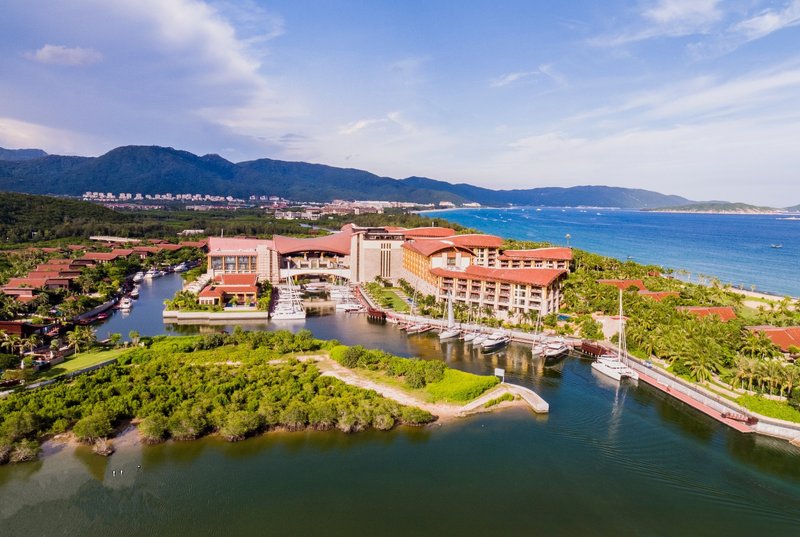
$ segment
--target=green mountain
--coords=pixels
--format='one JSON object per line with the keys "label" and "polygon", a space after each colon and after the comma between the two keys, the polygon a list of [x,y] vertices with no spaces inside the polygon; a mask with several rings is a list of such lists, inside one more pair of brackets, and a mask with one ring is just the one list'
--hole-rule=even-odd
{"label": "green mountain", "polygon": [[663,207],[652,209],[643,209],[658,212],[676,212],[699,213],[739,214],[768,214],[780,212],[780,209],[770,207],[756,206],[743,203],[712,202],[706,203],[697,203],[688,205],[667,207]]}
{"label": "green mountain", "polygon": [[88,229],[95,233],[106,233],[113,230],[103,227],[119,224],[136,222],[131,215],[120,213],[90,202],[8,192],[0,192],[0,243],[5,242],[13,243],[64,237],[88,236]]}
{"label": "green mountain", "polygon": [[786,208],[787,211],[796,212],[800,212],[800,205],[796,205],[791,207]]}
{"label": "green mountain", "polygon": [[98,157],[80,157],[48,155],[29,160],[17,161],[0,160],[0,190],[59,195],[79,195],[87,191],[122,192],[153,194],[170,192],[230,195],[239,197],[252,195],[274,195],[296,200],[322,202],[337,199],[365,199],[406,201],[420,203],[450,201],[455,203],[474,202],[486,205],[590,206],[632,208],[672,206],[690,204],[690,200],[677,196],[669,196],[646,190],[598,186],[582,186],[567,188],[542,188],[507,190],[493,190],[466,184],[456,184],[420,177],[412,177],[400,180],[379,176],[363,170],[331,167],[326,165],[263,159],[238,163],[232,163],[217,155],[198,156],[185,151],[155,146],[123,146]]}
{"label": "green mountain", "polygon": [[0,147],[0,160],[13,161],[29,160],[47,156],[47,153],[40,149],[5,149]]}

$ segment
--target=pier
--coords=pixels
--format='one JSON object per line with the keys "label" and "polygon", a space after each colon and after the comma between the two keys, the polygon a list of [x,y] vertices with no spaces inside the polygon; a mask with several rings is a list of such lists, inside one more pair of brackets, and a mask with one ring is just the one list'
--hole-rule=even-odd
{"label": "pier", "polygon": [[540,396],[530,389],[517,385],[503,382],[498,386],[462,407],[461,414],[466,415],[476,412],[483,408],[486,403],[501,396],[506,393],[509,393],[520,398],[537,414],[544,414],[549,413],[549,404]]}

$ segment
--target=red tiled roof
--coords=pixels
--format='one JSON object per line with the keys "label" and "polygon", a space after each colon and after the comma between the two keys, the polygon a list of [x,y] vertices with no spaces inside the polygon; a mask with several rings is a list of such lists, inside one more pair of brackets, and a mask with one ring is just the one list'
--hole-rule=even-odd
{"label": "red tiled roof", "polygon": [[327,236],[308,238],[296,238],[274,235],[273,238],[275,249],[282,255],[307,251],[317,251],[330,252],[342,255],[349,255],[351,246],[352,228],[347,229]]}
{"label": "red tiled roof", "polygon": [[492,268],[470,265],[463,271],[456,271],[439,268],[431,269],[431,273],[436,276],[485,281],[497,281],[538,286],[547,286],[563,275],[568,273],[562,269],[530,268],[511,269],[501,268]]}
{"label": "red tiled roof", "polygon": [[704,317],[714,315],[718,317],[722,322],[727,322],[736,318],[735,310],[731,306],[718,307],[686,306],[682,306],[677,308],[678,311],[691,313],[700,317]]}
{"label": "red tiled roof", "polygon": [[654,291],[640,290],[639,293],[641,295],[650,298],[659,302],[666,298],[671,297],[679,297],[681,293],[677,292],[659,291]]}
{"label": "red tiled roof", "polygon": [[67,265],[71,264],[73,260],[65,258],[55,258],[47,261],[45,264],[50,265]]}
{"label": "red tiled roof", "polygon": [[198,297],[206,297],[221,298],[223,293],[219,288],[210,287],[206,287],[199,293]]}
{"label": "red tiled roof", "polygon": [[256,286],[252,285],[217,285],[214,289],[229,294],[257,294],[258,290]]}
{"label": "red tiled roof", "polygon": [[563,260],[568,261],[573,259],[573,254],[571,248],[559,247],[544,248],[520,250],[504,250],[500,257],[502,259],[531,259],[554,260]]}
{"label": "red tiled roof", "polygon": [[28,287],[29,288],[39,288],[44,286],[47,282],[47,278],[38,278],[18,277],[16,278],[10,278],[6,285],[4,287],[11,289],[16,288]]}
{"label": "red tiled roof", "polygon": [[784,352],[788,352],[789,347],[793,346],[800,347],[800,326],[788,327],[758,326],[748,327],[748,330],[757,333],[763,333],[777,346]]}
{"label": "red tiled roof", "polygon": [[118,258],[120,256],[112,252],[88,252],[81,257],[82,260],[97,261],[112,261]]}
{"label": "red tiled roof", "polygon": [[437,227],[419,227],[421,228],[399,229],[407,238],[438,238],[449,237],[455,235],[455,230],[451,228]]}
{"label": "red tiled roof", "polygon": [[165,244],[161,244],[156,247],[160,250],[173,251],[181,250],[180,249],[184,247],[178,244],[171,244],[167,243]]}
{"label": "red tiled roof", "polygon": [[139,253],[146,253],[155,254],[161,251],[162,248],[157,246],[136,246],[132,248],[132,252]]}
{"label": "red tiled roof", "polygon": [[648,290],[642,281],[642,280],[607,279],[606,279],[597,280],[597,283],[611,285],[623,290],[627,290],[629,287],[634,286],[641,290]]}
{"label": "red tiled roof", "polygon": [[214,281],[219,284],[227,286],[233,286],[240,285],[244,286],[248,285],[253,286],[257,285],[258,274],[220,274],[214,277]]}
{"label": "red tiled roof", "polygon": [[204,239],[197,241],[181,241],[179,244],[180,247],[184,247],[203,248],[208,245],[208,239]]}
{"label": "red tiled roof", "polygon": [[473,255],[470,250],[462,246],[457,245],[449,240],[425,239],[409,241],[403,243],[402,247],[416,252],[428,257],[439,252],[450,249],[461,251]]}
{"label": "red tiled roof", "polygon": [[[210,253],[231,252],[248,252],[255,253],[258,246],[266,246],[267,248],[274,249],[274,241],[263,239],[259,239],[235,237],[209,237],[208,247]],[[174,245],[179,248],[179,245]]]}
{"label": "red tiled roof", "polygon": [[450,241],[459,246],[470,248],[499,248],[503,245],[503,240],[501,237],[485,234],[466,234],[462,235],[455,235],[444,237],[443,240]]}
{"label": "red tiled roof", "polygon": [[134,253],[134,249],[113,249],[111,253],[115,254],[119,257],[126,257]]}

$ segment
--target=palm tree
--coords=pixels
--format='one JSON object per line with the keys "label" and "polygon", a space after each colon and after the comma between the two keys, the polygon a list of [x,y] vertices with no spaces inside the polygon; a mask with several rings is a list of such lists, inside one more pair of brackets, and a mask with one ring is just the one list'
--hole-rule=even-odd
{"label": "palm tree", "polygon": [[128,334],[131,341],[134,346],[138,345],[139,341],[140,335],[138,331],[132,330]]}

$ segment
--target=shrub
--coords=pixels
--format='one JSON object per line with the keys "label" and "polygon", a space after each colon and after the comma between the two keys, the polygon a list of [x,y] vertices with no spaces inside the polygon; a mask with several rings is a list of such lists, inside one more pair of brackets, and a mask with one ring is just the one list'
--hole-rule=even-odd
{"label": "shrub", "polygon": [[98,411],[79,420],[73,428],[73,432],[80,441],[90,443],[94,442],[96,439],[106,437],[113,431],[109,417],[104,413]]}
{"label": "shrub", "polygon": [[227,440],[231,442],[242,440],[260,429],[262,425],[262,418],[257,413],[248,411],[236,411],[230,413],[227,417],[223,426],[220,430],[220,434]]}
{"label": "shrub", "polygon": [[205,430],[207,426],[207,422],[204,411],[196,407],[191,409],[182,408],[176,411],[168,420],[170,433],[173,438],[177,440],[192,440],[200,436]]}
{"label": "shrub", "polygon": [[423,425],[435,421],[436,417],[424,410],[414,407],[403,407],[401,411],[401,419],[403,424],[415,426]]}
{"label": "shrub", "polygon": [[9,456],[9,462],[15,463],[31,461],[36,459],[40,451],[39,443],[33,440],[22,440],[16,444],[15,444]]}
{"label": "shrub", "polygon": [[154,444],[159,443],[166,439],[168,432],[168,419],[162,414],[158,413],[154,413],[143,420],[139,425],[139,432],[144,443],[149,444]]}
{"label": "shrub", "polygon": [[511,393],[505,392],[502,396],[492,399],[484,404],[484,408],[490,408],[505,401],[513,401],[514,397]]}
{"label": "shrub", "polygon": [[426,389],[436,400],[441,400],[462,402],[472,400],[500,382],[497,377],[480,376],[451,369],[447,369],[444,374],[444,378],[439,382],[428,385]]}

